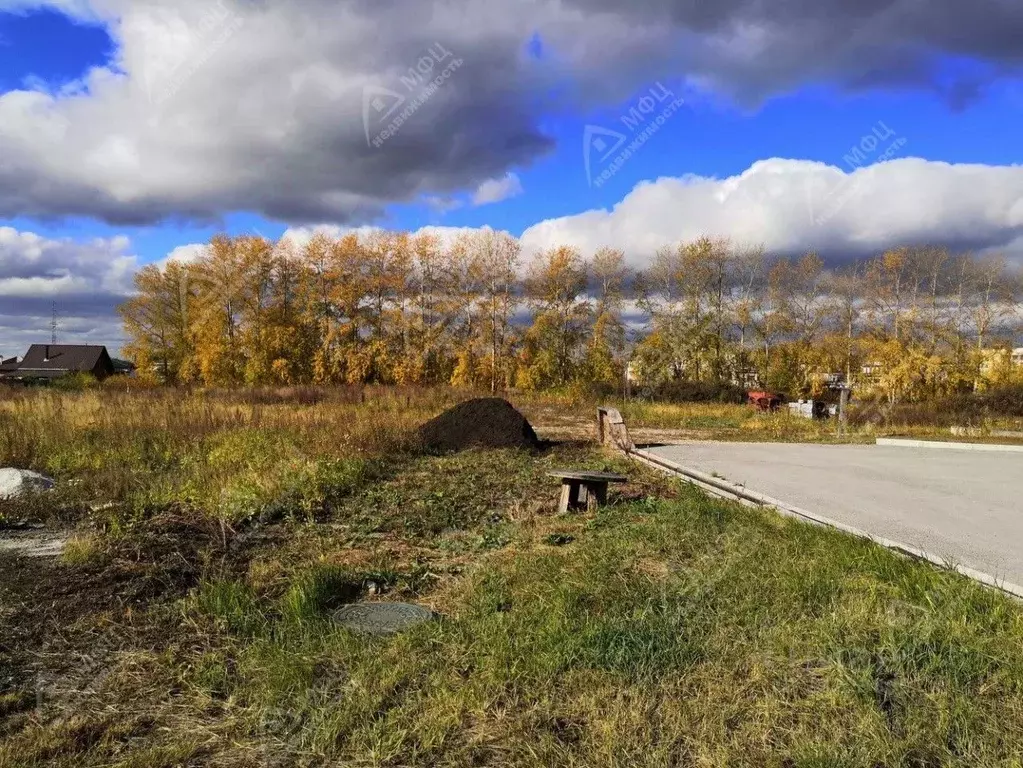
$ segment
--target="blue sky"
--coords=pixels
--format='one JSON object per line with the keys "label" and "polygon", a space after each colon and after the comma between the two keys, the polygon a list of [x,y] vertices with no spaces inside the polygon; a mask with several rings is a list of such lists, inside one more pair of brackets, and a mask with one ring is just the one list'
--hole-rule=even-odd
{"label": "blue sky", "polygon": [[21,87],[30,79],[37,78],[47,83],[61,83],[77,78],[89,67],[104,64],[113,52],[115,46],[106,30],[102,26],[84,24],[70,19],[60,11],[45,8],[29,11],[0,13],[0,44],[3,54],[0,58],[0,88],[6,91]]}
{"label": "blue sky", "polygon": [[[671,78],[661,78],[638,89],[640,96],[657,82],[686,97],[687,105],[612,182],[597,190],[586,184],[582,160],[582,136],[587,123],[615,126],[631,100],[575,114],[553,114],[543,122],[545,131],[555,140],[557,150],[516,171],[526,192],[498,204],[439,212],[428,204],[394,204],[377,223],[410,230],[426,225],[474,227],[487,225],[519,234],[539,220],[613,206],[638,182],[664,176],[698,175],[721,178],[741,173],[757,160],[774,157],[814,160],[843,167],[843,156],[880,122],[907,139],[906,154],[954,163],[1012,164],[1023,161],[1019,137],[1023,124],[1023,87],[1018,80],[993,83],[980,99],[964,108],[954,108],[943,93],[912,88],[847,92],[828,86],[810,86],[773,98],[763,105],[745,108],[721,99],[693,94]],[[104,27],[75,20],[53,9],[0,13],[0,89],[9,90],[40,82],[54,88],[110,61],[116,47]],[[219,231],[238,233],[257,231],[271,237],[280,237],[289,224],[252,213],[227,211],[215,222],[205,225],[184,221],[141,227],[109,225],[94,219],[74,217],[52,221],[17,217],[5,223],[50,236],[84,238],[129,234],[139,256],[146,261],[158,260],[182,243],[203,242]]]}
{"label": "blue sky", "polygon": [[[439,211],[428,204],[402,203],[392,205],[375,223],[408,230],[427,225],[464,227],[491,226],[519,234],[537,221],[615,205],[636,183],[662,176],[696,175],[720,178],[739,174],[758,160],[774,157],[814,160],[842,167],[844,154],[880,122],[907,140],[906,154],[954,163],[1012,164],[1022,161],[1018,136],[1023,125],[1023,86],[1017,81],[990,83],[984,95],[964,108],[951,105],[945,93],[907,88],[850,92],[824,85],[808,86],[753,107],[743,107],[723,99],[694,94],[668,77],[642,85],[636,97],[658,83],[687,98],[685,107],[612,182],[597,190],[585,184],[581,141],[586,124],[616,126],[631,100],[577,113],[550,115],[542,124],[558,148],[527,166],[514,169],[527,193],[493,205]],[[52,89],[82,76],[88,69],[109,64],[117,46],[102,26],[70,18],[57,10],[45,9],[0,13],[0,88],[7,90],[43,84]],[[245,211],[226,211],[211,224],[179,221],[144,227],[109,225],[95,219],[72,217],[58,219],[14,218],[8,224],[54,237],[89,238],[128,234],[142,260],[157,261],[182,243],[203,242],[219,231],[238,233],[257,231],[271,237],[280,237],[289,224]]]}
{"label": "blue sky", "polygon": [[[1002,0],[988,0],[968,18],[955,3],[938,0],[918,19],[909,0],[878,0],[872,15],[843,0],[824,1],[802,17],[764,16],[753,1],[702,11],[668,0],[538,3],[511,0],[496,10],[480,0],[459,0],[461,14],[445,15],[433,3],[402,0],[347,12],[325,10],[313,0],[253,7],[234,0],[165,2],[0,0],[0,152],[0,226],[10,230],[0,248],[0,285],[28,315],[54,299],[93,281],[111,335],[111,305],[130,280],[130,265],[158,261],[180,246],[205,242],[218,231],[279,236],[294,227],[373,224],[402,229],[491,226],[521,236],[527,251],[558,237],[587,251],[605,241],[631,250],[638,267],[657,243],[703,232],[758,240],[780,251],[813,247],[854,255],[913,237],[1017,253],[1023,226],[1020,135],[1023,113],[1022,51],[1010,39],[1023,29],[1023,15]],[[632,134],[622,118],[652,89],[667,89],[684,102],[606,184],[589,184],[584,160],[587,125]],[[364,144],[361,95],[369,86],[403,94],[401,74],[437,50],[445,54],[430,63],[431,76],[455,59],[463,62],[387,144],[375,149]],[[857,180],[856,195],[842,193],[840,211],[809,228],[794,199],[827,195],[851,179]],[[894,150],[865,152],[861,171],[844,159],[879,127]],[[490,191],[487,205],[472,202],[489,179]],[[87,333],[90,315],[84,311],[77,324]]]}

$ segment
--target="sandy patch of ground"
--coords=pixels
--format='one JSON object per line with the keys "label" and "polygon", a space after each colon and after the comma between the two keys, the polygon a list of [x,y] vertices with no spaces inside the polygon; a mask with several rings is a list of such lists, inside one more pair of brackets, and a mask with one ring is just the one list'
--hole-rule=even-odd
{"label": "sandy patch of ground", "polygon": [[0,554],[12,554],[27,557],[39,558],[56,557],[62,553],[67,541],[67,534],[48,530],[27,528],[28,529],[0,530]]}

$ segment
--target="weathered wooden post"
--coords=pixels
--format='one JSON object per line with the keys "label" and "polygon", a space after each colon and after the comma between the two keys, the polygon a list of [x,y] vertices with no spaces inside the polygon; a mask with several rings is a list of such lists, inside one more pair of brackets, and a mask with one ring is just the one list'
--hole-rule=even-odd
{"label": "weathered wooden post", "polygon": [[600,407],[598,411],[598,432],[599,440],[602,445],[609,446],[627,453],[633,451],[635,447],[630,438],[623,418],[617,409],[605,407]]}

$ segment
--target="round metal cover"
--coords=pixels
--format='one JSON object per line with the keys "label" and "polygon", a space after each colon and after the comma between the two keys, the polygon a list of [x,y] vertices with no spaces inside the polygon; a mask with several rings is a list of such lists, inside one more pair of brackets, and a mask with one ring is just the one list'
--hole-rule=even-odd
{"label": "round metal cover", "polygon": [[359,603],[344,606],[335,613],[334,619],[343,626],[354,631],[377,635],[386,635],[395,633],[432,619],[434,614],[429,610],[416,604],[386,603]]}

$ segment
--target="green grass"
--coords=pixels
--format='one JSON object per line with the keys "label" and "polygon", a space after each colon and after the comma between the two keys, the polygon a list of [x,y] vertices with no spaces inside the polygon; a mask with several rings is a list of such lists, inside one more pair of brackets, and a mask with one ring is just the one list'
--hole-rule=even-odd
{"label": "green grass", "polygon": [[[295,568],[282,590],[258,588],[244,581],[210,581],[179,606],[196,639],[157,666],[177,690],[172,730],[114,750],[106,737],[63,758],[47,752],[47,765],[171,765],[147,756],[182,746],[201,727],[209,751],[225,764],[247,755],[251,765],[670,765],[1010,765],[1023,750],[1023,732],[1011,725],[1023,719],[1023,613],[1016,603],[963,579],[841,534],[708,498],[692,488],[677,488],[665,494],[617,504],[596,516],[512,526],[514,542],[498,550],[478,549],[477,563],[441,583],[332,565],[316,557]],[[390,639],[368,638],[343,630],[328,619],[335,606],[357,596],[371,578],[391,587],[393,597],[423,600],[440,611],[442,619]],[[16,739],[0,750],[0,760],[18,753],[23,765],[37,765]],[[436,494],[436,483],[401,496],[406,501]],[[550,546],[551,530],[571,531],[571,540]],[[434,459],[437,477],[455,459]],[[115,753],[136,762],[112,762]],[[423,541],[416,529],[406,541]]]}
{"label": "green grass", "polygon": [[[563,548],[532,550],[494,559],[460,585],[444,619],[390,640],[362,639],[328,623],[298,622],[286,611],[273,621],[274,606],[246,602],[266,631],[254,639],[234,633],[224,639],[239,664],[231,680],[219,680],[239,737],[263,738],[262,724],[287,711],[290,723],[279,750],[350,764],[664,765],[687,759],[694,764],[797,765],[1010,765],[1023,748],[1023,735],[1010,725],[1023,717],[1023,624],[1018,606],[973,584],[845,536],[712,500],[687,489],[677,501],[622,505],[590,521],[576,541]],[[214,694],[201,680],[191,680],[191,694],[201,700]]]}
{"label": "green grass", "polygon": [[[199,574],[189,592],[110,605],[81,614],[48,641],[51,656],[78,637],[75,653],[96,655],[97,637],[116,637],[115,665],[95,692],[69,701],[70,715],[55,720],[32,712],[32,688],[0,689],[0,766],[167,768],[184,765],[249,766],[835,766],[1020,766],[1023,731],[1023,611],[1018,603],[956,575],[839,533],[722,501],[591,447],[567,444],[545,453],[474,451],[448,456],[420,456],[394,434],[390,448],[339,455],[311,419],[277,405],[284,436],[254,424],[252,414],[202,433],[186,461],[151,462],[141,483],[149,490],[163,482],[180,489],[194,459],[240,487],[298,456],[310,470],[271,482],[226,519],[197,501],[178,514],[231,521],[204,551],[153,555],[146,547],[167,545],[144,515],[118,533],[112,549],[102,532],[83,537],[59,566],[62,580],[82,578],[109,561],[124,573],[145,572],[149,584],[183,570]],[[330,621],[338,606],[358,599],[415,601],[437,611],[439,619],[390,638],[361,637]],[[631,483],[612,490],[611,505],[594,514],[554,515],[558,486],[546,473],[567,466],[625,472]],[[277,523],[253,527],[240,523],[291,487],[296,494]],[[98,432],[95,444],[117,451],[112,433]]]}

